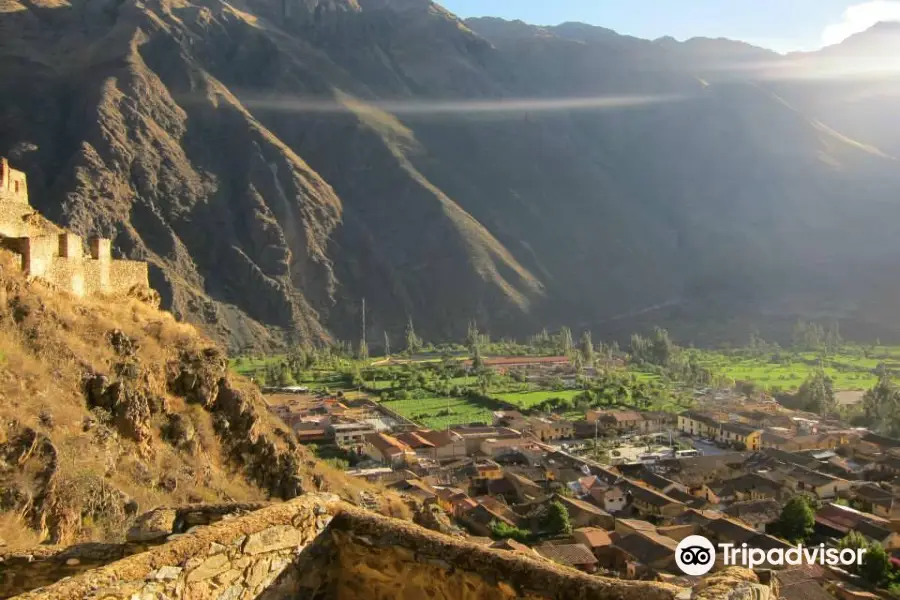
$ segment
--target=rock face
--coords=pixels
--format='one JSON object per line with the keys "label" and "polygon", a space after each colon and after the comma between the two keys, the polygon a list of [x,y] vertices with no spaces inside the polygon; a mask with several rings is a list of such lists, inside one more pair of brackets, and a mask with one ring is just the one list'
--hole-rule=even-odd
{"label": "rock face", "polygon": [[[244,3],[92,0],[67,3],[4,1],[0,35],[0,149],[24,169],[39,210],[82,235],[111,235],[117,252],[151,263],[151,282],[168,308],[234,347],[357,335],[360,297],[367,300],[370,337],[400,336],[409,315],[428,338],[461,335],[472,318],[497,333],[529,332],[563,323],[593,325],[599,334],[633,330],[643,317],[684,327],[742,314],[770,320],[822,312],[853,323],[876,322],[882,340],[900,316],[893,297],[900,244],[892,229],[900,210],[886,199],[897,186],[894,156],[900,153],[890,94],[865,80],[822,88],[803,75],[820,72],[836,57],[863,55],[859,41],[808,56],[787,58],[729,40],[645,41],[586,26],[543,28],[486,20],[461,21],[430,1],[341,0],[308,2],[253,0]],[[796,75],[802,86],[785,77],[767,77],[761,64]]]}

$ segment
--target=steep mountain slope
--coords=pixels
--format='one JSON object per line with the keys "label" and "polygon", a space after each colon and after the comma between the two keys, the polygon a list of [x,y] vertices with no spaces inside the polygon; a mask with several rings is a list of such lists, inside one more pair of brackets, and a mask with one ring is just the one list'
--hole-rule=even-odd
{"label": "steep mountain slope", "polygon": [[[395,510],[404,503],[394,496],[324,465],[295,443],[289,429],[270,415],[258,393],[227,374],[224,354],[190,326],[140,300],[79,300],[25,280],[18,272],[16,258],[0,250],[0,555],[41,542],[62,545],[85,541],[119,542],[139,514],[161,506],[179,506],[195,503],[229,503],[291,498],[305,491],[327,490],[358,503],[362,490],[379,499],[384,509]],[[0,573],[0,596],[14,574]]]}
{"label": "steep mountain slope", "polygon": [[[386,331],[397,338],[409,316],[428,337],[458,335],[472,317],[495,332],[522,332],[563,323],[603,329],[611,319],[663,306],[707,305],[707,319],[733,312],[826,315],[855,320],[873,313],[862,290],[884,283],[879,270],[896,262],[900,247],[892,228],[900,209],[887,199],[898,181],[892,141],[818,111],[791,78],[762,76],[785,60],[779,55],[728,40],[644,41],[576,23],[546,29],[489,19],[463,22],[428,0],[249,0],[227,4],[216,0],[77,0],[71,2],[0,0],[0,77],[15,84],[0,88],[0,149],[30,174],[36,206],[78,232],[112,234],[119,251],[153,264],[152,281],[173,311],[235,347],[358,334],[360,300],[366,298],[371,339]],[[900,316],[880,308],[876,323],[891,326]],[[877,296],[896,294],[889,284]]]}

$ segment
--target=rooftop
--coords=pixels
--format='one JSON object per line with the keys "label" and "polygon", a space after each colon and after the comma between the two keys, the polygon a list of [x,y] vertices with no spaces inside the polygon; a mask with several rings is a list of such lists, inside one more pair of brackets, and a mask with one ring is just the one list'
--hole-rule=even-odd
{"label": "rooftop", "polygon": [[557,563],[568,566],[595,565],[598,561],[589,548],[582,544],[570,544],[554,545],[546,544],[535,548],[539,554]]}
{"label": "rooftop", "polygon": [[583,528],[574,529],[573,534],[576,534],[583,539],[585,544],[592,548],[603,547],[610,545],[612,543],[609,532],[602,529],[590,527]]}

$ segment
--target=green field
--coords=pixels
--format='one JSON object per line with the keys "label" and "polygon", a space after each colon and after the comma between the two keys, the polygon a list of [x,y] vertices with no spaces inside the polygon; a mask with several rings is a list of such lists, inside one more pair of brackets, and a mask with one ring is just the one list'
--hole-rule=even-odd
{"label": "green field", "polygon": [[584,390],[566,390],[560,391],[542,390],[540,391],[492,394],[494,397],[514,405],[523,410],[527,410],[551,398],[556,398],[571,399],[582,393]]}
{"label": "green field", "polygon": [[422,399],[394,400],[382,402],[385,406],[405,417],[434,429],[441,429],[451,426],[480,422],[490,424],[492,420],[491,410],[464,398],[424,398]]}
{"label": "green field", "polygon": [[897,369],[900,358],[900,349],[879,348],[867,357],[860,352],[839,353],[821,357],[813,353],[803,353],[783,356],[779,363],[766,356],[752,357],[712,352],[698,352],[696,356],[701,364],[736,381],[750,381],[768,390],[779,389],[785,391],[795,390],[815,371],[820,360],[825,373],[833,380],[835,390],[863,390],[871,388],[878,380],[874,371],[879,364],[884,364],[890,369]]}

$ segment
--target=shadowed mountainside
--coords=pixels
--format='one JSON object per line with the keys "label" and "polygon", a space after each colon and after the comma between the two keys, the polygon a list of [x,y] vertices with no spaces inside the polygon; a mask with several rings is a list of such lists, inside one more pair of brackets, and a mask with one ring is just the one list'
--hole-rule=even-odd
{"label": "shadowed mountainside", "polygon": [[[250,0],[228,4],[218,1],[0,0],[0,77],[9,84],[0,88],[0,150],[28,173],[34,206],[79,233],[113,235],[118,252],[151,263],[151,281],[173,311],[235,347],[357,335],[360,300],[366,297],[371,340],[386,330],[398,339],[409,315],[428,338],[460,334],[472,317],[495,332],[521,333],[562,323],[605,329],[609,320],[657,306],[680,308],[660,316],[678,322],[728,319],[734,315],[827,317],[895,331],[900,237],[893,235],[900,209],[895,200],[899,143],[878,113],[890,91],[884,81],[844,77],[829,67],[835,59],[885,51],[872,37],[896,34],[885,26],[817,54],[782,56],[730,40],[642,40],[579,24],[542,28],[490,19],[462,21],[428,0]],[[864,95],[869,100],[824,103],[821,87]]]}

